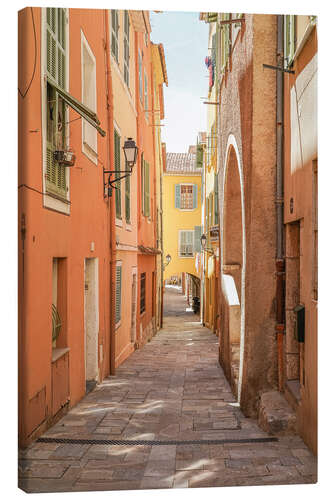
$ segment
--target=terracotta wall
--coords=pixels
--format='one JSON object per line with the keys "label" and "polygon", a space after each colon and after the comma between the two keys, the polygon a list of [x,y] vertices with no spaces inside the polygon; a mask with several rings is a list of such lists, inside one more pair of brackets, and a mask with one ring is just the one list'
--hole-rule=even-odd
{"label": "terracotta wall", "polygon": [[[302,131],[302,153],[303,162],[292,165],[292,143],[295,139],[291,126],[291,91],[295,86],[296,79],[300,76],[300,82],[305,77],[308,90],[312,84],[315,90],[316,66],[314,62],[317,52],[317,32],[315,26],[293,66],[294,74],[284,75],[284,119],[285,127],[284,158],[284,221],[286,225],[286,281],[294,284],[296,280],[291,263],[295,258],[293,251],[290,230],[296,222],[299,227],[299,248],[298,252],[299,266],[299,283],[293,297],[288,294],[286,298],[286,325],[284,369],[285,394],[289,401],[296,411],[299,431],[306,442],[315,453],[317,452],[317,297],[315,291],[314,275],[316,263],[315,240],[315,231],[317,151],[316,145],[310,145],[306,143],[307,139]],[[300,344],[294,340],[294,332],[296,316],[292,308],[299,303],[305,305],[305,344]],[[311,102],[308,100],[307,105],[311,104],[314,110],[311,116],[308,128],[310,131],[316,116],[316,92]],[[303,109],[303,118],[306,119],[306,110]],[[293,359],[285,353],[294,353]],[[299,145],[294,142],[293,149]]]}
{"label": "terracotta wall", "polygon": [[[33,8],[37,42],[37,60],[35,76],[25,99],[19,98],[19,219],[21,231],[19,235],[19,281],[20,313],[19,346],[20,440],[23,444],[50,423],[52,416],[52,376],[52,320],[51,315],[52,293],[52,258],[61,258],[67,261],[65,283],[67,319],[62,339],[69,349],[69,406],[74,406],[85,393],[84,314],[84,262],[86,258],[98,258],[99,297],[104,297],[98,304],[99,325],[98,344],[98,376],[100,380],[109,373],[110,357],[110,310],[109,273],[110,249],[109,205],[103,199],[103,180],[101,163],[95,164],[82,153],[82,119],[73,111],[69,110],[69,126],[70,144],[76,155],[76,165],[70,168],[70,206],[69,215],[44,207],[42,149],[42,88],[45,84],[41,74],[41,31],[41,8]],[[105,76],[105,54],[102,41],[104,28],[104,11],[69,9],[69,92],[81,101],[81,28],[96,58],[97,98],[97,113],[103,129],[107,127]],[[34,43],[30,8],[19,12],[20,37],[19,50],[19,60],[25,61],[19,76],[19,85],[24,88],[34,60]],[[98,134],[98,159],[107,165],[107,141]],[[32,410],[37,398],[41,402],[38,419],[34,419]],[[25,229],[21,227],[24,218]]]}

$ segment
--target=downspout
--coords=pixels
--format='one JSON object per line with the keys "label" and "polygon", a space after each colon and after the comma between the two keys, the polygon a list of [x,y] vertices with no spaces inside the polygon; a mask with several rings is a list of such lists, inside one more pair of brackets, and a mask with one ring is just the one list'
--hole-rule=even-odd
{"label": "downspout", "polygon": [[[285,333],[284,304],[285,272],[284,241],[284,231],[283,218],[284,214],[283,181],[283,162],[284,118],[284,102],[283,98],[284,86],[284,73],[277,70],[276,75],[277,103],[276,114],[276,136],[277,140],[276,167],[276,213],[277,233],[276,256],[276,328],[278,357],[277,361],[278,365],[278,388],[281,393],[283,390],[283,377],[284,373],[283,358],[284,334]],[[277,66],[283,65],[284,49],[284,19],[283,15],[277,15]]]}
{"label": "downspout", "polygon": [[[108,199],[110,216],[110,296],[111,300],[110,325],[110,374],[115,376],[115,359],[116,355],[115,350],[115,294],[116,272],[116,250],[115,217],[115,196]],[[113,140],[113,133],[114,129],[113,124],[113,94],[111,70],[111,47],[110,40],[109,11],[104,9],[105,45],[106,67],[107,104],[107,119],[108,141],[108,170],[113,170],[114,145]]]}

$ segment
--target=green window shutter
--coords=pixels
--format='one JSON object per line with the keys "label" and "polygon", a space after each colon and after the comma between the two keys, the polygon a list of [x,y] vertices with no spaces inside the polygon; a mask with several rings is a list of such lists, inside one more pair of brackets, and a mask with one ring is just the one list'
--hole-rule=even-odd
{"label": "green window shutter", "polygon": [[118,10],[111,10],[111,51],[117,62],[118,62],[118,39],[119,19],[119,14]]}
{"label": "green window shutter", "polygon": [[116,266],[116,297],[115,304],[116,308],[115,315],[116,325],[121,319],[121,299],[122,279],[122,268],[119,264],[119,266]]}
{"label": "green window shutter", "polygon": [[[118,172],[120,171],[120,137],[116,130],[114,130],[114,161],[115,171]],[[116,206],[116,216],[117,218],[121,218],[121,181],[117,181],[116,184],[115,202]],[[116,173],[115,176],[119,177],[120,174]]]}
{"label": "green window shutter", "polygon": [[217,224],[219,223],[219,213],[218,194],[218,177],[217,173],[214,177],[214,223]]}
{"label": "green window shutter", "polygon": [[144,188],[145,184],[144,182],[145,177],[145,173],[144,160],[143,153],[141,153],[141,210],[143,215],[145,212],[144,206],[145,202],[145,198],[144,193],[145,192]]}
{"label": "green window shutter", "polygon": [[142,61],[141,52],[139,48],[138,58],[138,62],[139,78],[139,94],[141,102],[142,102],[143,96],[142,77]]}
{"label": "green window shutter", "polygon": [[180,208],[181,204],[181,188],[180,184],[176,184],[175,187],[175,208]]}
{"label": "green window shutter", "polygon": [[202,168],[203,164],[203,145],[201,144],[197,144],[196,149],[196,168]]}
{"label": "green window shutter", "polygon": [[125,82],[129,87],[129,16],[128,11],[124,11],[124,78]]}
{"label": "green window shutter", "polygon": [[201,239],[200,241],[201,235],[201,226],[195,226],[194,229],[194,252],[195,252],[199,253],[201,250]]}
{"label": "green window shutter", "polygon": [[125,212],[126,222],[129,223],[130,221],[130,176],[129,176],[125,178]]}
{"label": "green window shutter", "polygon": [[144,206],[145,204],[145,210],[144,215],[149,216],[150,216],[150,178],[149,163],[145,161],[144,163],[145,167],[145,201]]}
{"label": "green window shutter", "polygon": [[[46,170],[45,174],[46,180],[46,192],[65,198],[67,194],[66,171],[66,167],[57,163],[54,159],[53,154],[55,150],[63,150],[66,146],[66,125],[65,121],[66,117],[64,101],[48,83],[47,86],[47,119]],[[63,89],[65,89],[66,79],[66,54],[65,50],[66,32],[66,20],[65,9],[61,8],[46,8],[46,15],[47,22],[46,29],[46,69],[49,76]]]}
{"label": "green window shutter", "polygon": [[198,187],[195,183],[193,186],[193,207],[195,210],[198,206]]}

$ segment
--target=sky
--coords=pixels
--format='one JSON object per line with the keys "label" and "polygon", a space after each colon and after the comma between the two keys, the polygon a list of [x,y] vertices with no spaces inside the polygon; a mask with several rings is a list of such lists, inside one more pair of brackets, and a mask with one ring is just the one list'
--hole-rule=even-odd
{"label": "sky", "polygon": [[199,19],[199,12],[173,12],[163,11],[163,13],[157,13],[151,12],[151,24],[152,28],[151,39],[155,43],[162,43],[164,47],[168,80],[168,87],[164,86],[165,112],[164,127],[162,127],[162,139],[166,144],[167,152],[186,153],[190,145],[196,144],[198,132],[206,129],[206,107],[201,98],[207,96],[208,88],[208,73],[204,61],[207,54],[208,40],[208,25]]}

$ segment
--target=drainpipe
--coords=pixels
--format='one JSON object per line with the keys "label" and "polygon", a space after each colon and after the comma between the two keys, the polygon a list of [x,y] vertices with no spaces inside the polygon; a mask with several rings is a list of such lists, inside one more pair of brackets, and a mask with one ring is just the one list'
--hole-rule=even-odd
{"label": "drainpipe", "polygon": [[[278,356],[278,388],[281,393],[283,390],[283,375],[284,371],[283,362],[283,349],[285,328],[284,309],[285,268],[284,248],[283,203],[284,199],[283,184],[283,151],[284,129],[283,119],[284,109],[283,93],[284,91],[284,73],[281,71],[276,71],[276,78],[277,97],[276,122],[277,147],[276,160],[276,211],[277,233],[276,264],[276,328]],[[283,65],[284,49],[284,19],[283,15],[277,15],[277,65]]]}
{"label": "drainpipe", "polygon": [[[116,249],[115,216],[115,196],[108,199],[110,218],[110,288],[111,307],[110,320],[110,374],[115,375],[115,297],[116,267]],[[109,17],[108,10],[104,10],[105,44],[106,70],[107,104],[107,116],[108,138],[108,170],[113,170],[113,161],[114,153],[113,134],[114,130],[113,123],[113,95],[111,69],[111,53]]]}

